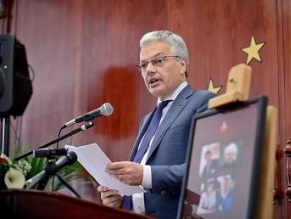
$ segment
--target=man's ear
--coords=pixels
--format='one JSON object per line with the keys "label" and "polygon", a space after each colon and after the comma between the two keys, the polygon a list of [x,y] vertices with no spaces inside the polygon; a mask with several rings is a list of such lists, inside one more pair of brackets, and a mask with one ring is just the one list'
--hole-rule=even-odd
{"label": "man's ear", "polygon": [[187,65],[185,60],[183,59],[180,60],[181,69],[181,73],[184,74],[186,73],[187,69]]}

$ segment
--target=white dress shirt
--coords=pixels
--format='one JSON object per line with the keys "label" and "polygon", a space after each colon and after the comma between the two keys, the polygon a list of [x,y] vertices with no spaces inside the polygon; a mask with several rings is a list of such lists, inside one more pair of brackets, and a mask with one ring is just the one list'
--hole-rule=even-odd
{"label": "white dress shirt", "polygon": [[[143,164],[143,172],[142,187],[147,188],[152,188],[152,177],[151,168],[149,165],[145,165],[145,164],[147,160],[149,149],[151,146],[154,135],[150,142],[149,147],[143,157],[141,164]],[[145,214],[144,196],[144,193],[137,193],[132,196],[133,211],[137,213]],[[175,100],[176,98],[179,94],[188,84],[187,82],[183,82],[170,96],[165,99],[162,101],[169,100]],[[162,121],[172,104],[173,102],[174,101],[170,101],[167,106],[163,109],[162,116],[160,122]],[[158,99],[157,104],[158,105],[162,100]]]}

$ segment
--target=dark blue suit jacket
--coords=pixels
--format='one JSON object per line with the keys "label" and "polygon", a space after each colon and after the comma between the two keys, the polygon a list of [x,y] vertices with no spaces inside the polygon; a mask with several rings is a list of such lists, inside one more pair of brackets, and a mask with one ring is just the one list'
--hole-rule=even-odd
{"label": "dark blue suit jacket", "polygon": [[[208,100],[214,96],[214,94],[205,90],[195,90],[188,86],[184,88],[173,102],[165,117],[161,123],[154,138],[151,146],[146,164],[151,166],[152,172],[152,189],[148,189],[144,196],[146,215],[161,219],[176,219],[181,187],[184,173],[185,173],[185,161],[192,116],[206,110],[208,106]],[[129,159],[132,160],[136,152],[141,139],[147,127],[153,112],[145,116],[140,126],[140,130],[134,145]]]}

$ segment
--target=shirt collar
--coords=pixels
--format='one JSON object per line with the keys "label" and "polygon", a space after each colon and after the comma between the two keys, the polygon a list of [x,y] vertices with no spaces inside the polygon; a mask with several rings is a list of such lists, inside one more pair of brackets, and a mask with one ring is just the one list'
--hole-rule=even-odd
{"label": "shirt collar", "polygon": [[[171,95],[170,95],[164,100],[163,101],[168,100],[172,100],[172,101],[176,99],[176,98],[183,89],[188,85],[187,81],[185,81],[179,85]],[[158,97],[157,104],[158,105],[161,101],[162,103],[162,100],[159,98]]]}

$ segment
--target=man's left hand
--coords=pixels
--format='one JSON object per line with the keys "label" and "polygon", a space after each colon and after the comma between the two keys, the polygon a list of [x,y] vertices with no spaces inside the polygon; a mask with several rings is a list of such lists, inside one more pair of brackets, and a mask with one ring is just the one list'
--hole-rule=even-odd
{"label": "man's left hand", "polygon": [[110,175],[116,178],[120,181],[126,184],[134,186],[138,186],[142,184],[143,174],[143,165],[134,162],[128,161],[121,161],[119,162],[114,162],[107,165],[106,170]]}

